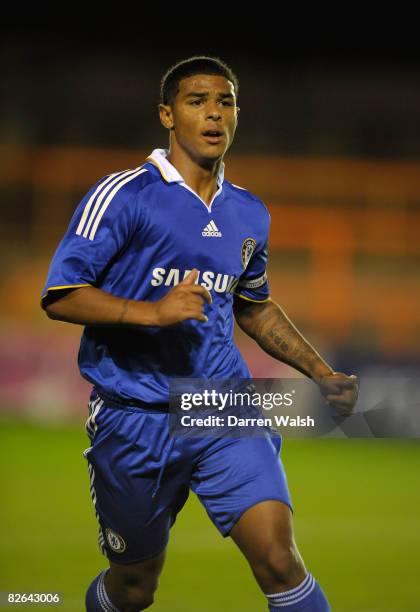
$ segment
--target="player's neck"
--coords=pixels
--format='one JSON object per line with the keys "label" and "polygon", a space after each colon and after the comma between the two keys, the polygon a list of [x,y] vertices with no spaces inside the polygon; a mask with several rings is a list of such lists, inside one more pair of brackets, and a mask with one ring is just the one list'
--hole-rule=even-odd
{"label": "player's neck", "polygon": [[208,167],[204,167],[192,159],[181,150],[171,148],[166,159],[176,168],[183,178],[188,186],[204,201],[209,204],[217,190],[217,178],[222,160],[220,159]]}

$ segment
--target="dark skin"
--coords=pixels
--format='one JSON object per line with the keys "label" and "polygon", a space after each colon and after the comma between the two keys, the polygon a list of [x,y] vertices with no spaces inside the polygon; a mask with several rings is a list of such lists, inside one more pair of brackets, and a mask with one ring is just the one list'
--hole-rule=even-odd
{"label": "dark skin", "polygon": [[[223,157],[233,141],[239,113],[233,83],[223,76],[198,74],[181,80],[179,90],[169,105],[159,104],[160,123],[170,132],[169,161],[177,168],[187,184],[208,205],[217,190],[216,179]],[[79,288],[54,294],[45,308],[49,318],[85,325],[114,326],[127,327],[141,325],[165,326],[174,325],[189,319],[205,323],[204,305],[213,302],[210,293],[196,282],[198,272],[194,268],[181,283],[173,288],[158,302],[137,301],[117,297],[91,286]],[[358,389],[356,377],[334,371],[294,326],[280,307],[272,300],[262,303],[251,302],[234,296],[234,315],[239,326],[271,356],[294,367],[317,383],[321,393],[340,414],[350,414],[356,402]],[[306,570],[294,540],[291,510],[280,501],[269,500],[257,504],[246,511],[239,519],[231,531],[230,535],[247,559],[259,585],[264,593],[277,593],[295,587],[304,579]],[[165,556],[164,551],[155,558],[135,564],[123,565],[110,562],[110,570],[105,579],[107,592],[112,602],[123,612],[135,612],[151,605]],[[218,129],[221,133],[221,137],[212,139],[202,133],[209,129]]]}
{"label": "dark skin", "polygon": [[[176,167],[186,182],[206,203],[210,202],[217,188],[216,179],[223,157],[233,141],[238,121],[239,108],[236,104],[234,85],[224,77],[217,75],[195,75],[182,80],[173,104],[159,104],[159,114],[162,125],[170,131],[170,151],[167,159]],[[217,141],[211,142],[202,133],[215,128],[222,133]]]}
{"label": "dark skin", "polygon": [[356,402],[358,393],[357,379],[354,375],[350,376],[334,371],[322,358],[305,338],[299,332],[278,304],[271,300],[260,304],[247,301],[237,296],[234,301],[234,312],[236,321],[243,331],[255,340],[263,350],[273,357],[291,366],[312,379],[319,385],[320,391],[333,408],[341,415],[349,415],[352,411]]}
{"label": "dark skin", "polygon": [[62,296],[45,307],[49,318],[84,325],[117,326],[126,327],[142,325],[163,327],[176,324],[189,319],[205,322],[207,318],[203,311],[204,302],[211,304],[212,300],[210,293],[202,286],[194,284],[198,274],[195,268],[188,275],[179,285],[175,286],[160,300],[156,302],[137,301],[117,297],[93,286],[83,287],[64,292]]}

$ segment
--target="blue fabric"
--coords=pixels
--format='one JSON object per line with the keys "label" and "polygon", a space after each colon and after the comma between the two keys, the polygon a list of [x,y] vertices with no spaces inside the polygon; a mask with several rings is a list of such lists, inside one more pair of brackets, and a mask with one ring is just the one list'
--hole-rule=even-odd
{"label": "blue fabric", "polygon": [[169,414],[137,408],[111,408],[103,402],[98,404],[95,392],[91,396],[97,413],[86,424],[92,445],[84,454],[89,464],[92,486],[92,495],[101,528],[100,540],[102,551],[109,559],[118,563],[135,563],[159,554],[167,545],[170,529],[188,497],[190,488],[196,493],[211,519],[223,536],[227,536],[235,523],[246,510],[257,503],[268,499],[277,500],[292,506],[285,473],[280,459],[281,435],[268,428],[257,436],[223,437],[171,436]]}
{"label": "blue fabric", "polygon": [[85,600],[86,608],[86,612],[120,612],[111,602],[106,592],[104,582],[104,577],[109,570],[104,570],[91,583],[87,590]]}
{"label": "blue fabric", "polygon": [[200,271],[198,282],[211,292],[213,303],[205,306],[208,323],[190,320],[169,328],[141,326],[134,329],[85,327],[79,353],[79,366],[82,376],[107,393],[128,403],[133,399],[150,403],[168,401],[169,377],[250,378],[250,373],[233,340],[234,321],[232,307],[234,293],[255,301],[265,301],[270,293],[265,274],[270,216],[265,205],[253,194],[223,179],[219,194],[215,196],[210,210],[197,195],[175,180],[166,180],[154,163],[150,161],[136,169],[105,177],[92,187],[77,207],[66,233],[53,258],[43,292],[43,306],[58,288],[92,285],[118,296],[137,300],[158,301],[194,267]]}
{"label": "blue fabric", "polygon": [[294,588],[280,593],[267,596],[269,603],[268,607],[270,612],[331,612],[331,609],[324,593],[320,586],[310,573],[308,573],[302,583]]}
{"label": "blue fabric", "polygon": [[100,575],[100,573],[91,583],[87,590],[86,595],[85,601],[86,605],[86,612],[103,612],[103,609],[98,599],[97,589],[97,585]]}

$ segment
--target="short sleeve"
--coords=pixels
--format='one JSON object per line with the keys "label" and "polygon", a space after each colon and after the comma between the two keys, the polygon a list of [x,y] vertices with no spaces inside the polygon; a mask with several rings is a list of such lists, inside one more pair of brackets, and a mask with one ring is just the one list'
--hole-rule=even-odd
{"label": "short sleeve", "polygon": [[41,303],[44,308],[48,301],[47,297],[52,291],[87,286],[99,286],[101,277],[116,255],[125,245],[134,232],[138,223],[138,211],[136,194],[126,186],[127,180],[132,175],[134,171],[107,176],[91,188],[81,201],[74,213],[67,230],[54,255],[49,268],[47,279],[42,294]]}
{"label": "short sleeve", "polygon": [[270,292],[269,284],[266,271],[268,256],[268,237],[269,233],[270,217],[267,210],[267,213],[261,233],[259,237],[258,242],[254,239],[250,237],[245,240],[242,246],[242,258],[245,268],[234,293],[243,299],[255,302],[264,302],[269,300]]}

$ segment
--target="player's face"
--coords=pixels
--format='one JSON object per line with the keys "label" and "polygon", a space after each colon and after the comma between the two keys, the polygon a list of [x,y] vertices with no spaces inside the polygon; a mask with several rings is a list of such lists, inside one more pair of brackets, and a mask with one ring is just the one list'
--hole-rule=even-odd
{"label": "player's face", "polygon": [[172,105],[168,106],[160,105],[161,121],[167,127],[172,129],[173,137],[178,145],[182,148],[194,159],[200,161],[221,159],[232,143],[236,129],[239,109],[236,105],[236,98],[233,83],[221,75],[192,75],[191,76],[181,80],[179,90]]}

